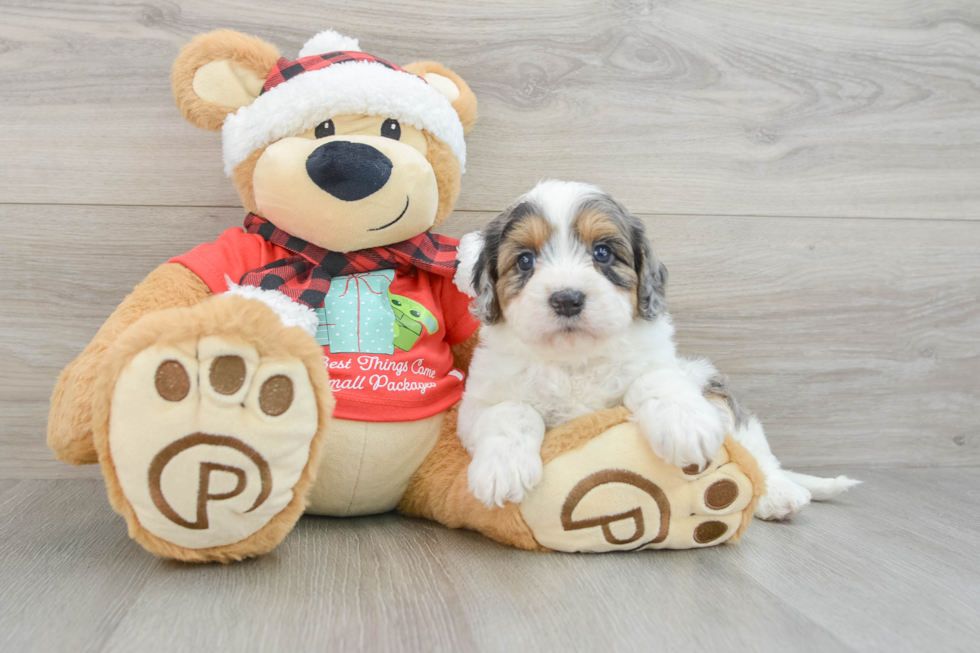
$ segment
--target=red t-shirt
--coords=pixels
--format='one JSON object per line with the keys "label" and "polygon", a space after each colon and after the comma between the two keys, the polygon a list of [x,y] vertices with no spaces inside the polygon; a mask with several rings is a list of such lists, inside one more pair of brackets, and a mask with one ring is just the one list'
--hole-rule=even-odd
{"label": "red t-shirt", "polygon": [[[457,289],[451,279],[413,268],[405,273],[387,270],[333,278],[324,305],[316,310],[320,321],[316,339],[324,346],[325,362],[337,403],[334,414],[338,418],[377,422],[409,421],[426,418],[449,408],[462,397],[464,374],[454,367],[450,346],[467,340],[479,325],[469,312],[469,298]],[[226,275],[236,282],[247,272],[291,255],[288,251],[240,228],[229,228],[213,243],[204,244],[170,260],[192,269],[216,295],[227,290]]]}

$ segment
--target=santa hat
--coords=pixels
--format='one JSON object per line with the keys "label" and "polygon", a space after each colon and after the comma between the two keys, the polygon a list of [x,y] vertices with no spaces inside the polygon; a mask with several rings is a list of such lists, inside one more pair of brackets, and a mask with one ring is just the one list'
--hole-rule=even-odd
{"label": "santa hat", "polygon": [[282,138],[306,131],[337,115],[356,114],[384,116],[429,132],[449,146],[464,172],[466,154],[462,122],[440,84],[431,84],[422,78],[386,61],[359,51],[358,41],[328,30],[318,34],[305,44],[295,62],[281,57],[266,80],[259,98],[226,117],[222,130],[224,168],[228,175],[253,152]]}

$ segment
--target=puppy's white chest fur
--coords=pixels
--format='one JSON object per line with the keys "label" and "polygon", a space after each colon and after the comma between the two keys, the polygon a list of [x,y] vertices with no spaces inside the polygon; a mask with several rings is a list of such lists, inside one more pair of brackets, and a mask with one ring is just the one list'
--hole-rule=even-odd
{"label": "puppy's white chest fur", "polygon": [[461,411],[461,430],[467,430],[467,414],[474,408],[511,401],[528,404],[540,414],[549,429],[582,415],[623,404],[623,398],[630,386],[640,375],[660,367],[673,367],[678,365],[672,342],[673,327],[668,316],[653,323],[639,321],[621,334],[599,342],[585,338],[569,340],[566,347],[535,348],[527,345],[506,325],[484,328],[481,332],[481,344],[474,355]]}
{"label": "puppy's white chest fur", "polygon": [[616,374],[617,366],[604,359],[591,365],[578,364],[566,365],[559,363],[532,361],[526,365],[529,377],[539,379],[538,383],[528,386],[522,399],[540,413],[549,429],[576,417],[620,404],[629,384]]}

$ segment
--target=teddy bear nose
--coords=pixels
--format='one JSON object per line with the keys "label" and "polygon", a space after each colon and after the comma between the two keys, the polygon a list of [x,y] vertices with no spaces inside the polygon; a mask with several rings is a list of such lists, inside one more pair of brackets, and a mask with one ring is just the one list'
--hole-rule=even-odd
{"label": "teddy bear nose", "polygon": [[316,185],[333,196],[343,201],[356,201],[365,198],[381,189],[389,179],[392,168],[392,161],[377,149],[367,144],[345,141],[332,141],[317,147],[309,156],[306,162],[306,168],[309,176]]}

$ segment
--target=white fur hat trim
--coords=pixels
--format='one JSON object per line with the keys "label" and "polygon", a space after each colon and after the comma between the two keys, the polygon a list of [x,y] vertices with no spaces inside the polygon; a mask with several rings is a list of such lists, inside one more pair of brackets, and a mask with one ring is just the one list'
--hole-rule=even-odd
{"label": "white fur hat trim", "polygon": [[[416,75],[391,69],[380,63],[368,61],[348,61],[305,72],[281,83],[226,117],[222,131],[224,169],[228,175],[253,152],[283,138],[304,132],[337,115],[356,114],[385,116],[429,132],[447,144],[459,162],[461,172],[465,172],[466,150],[462,124],[450,101],[436,87]],[[324,31],[311,41],[325,42]]]}

